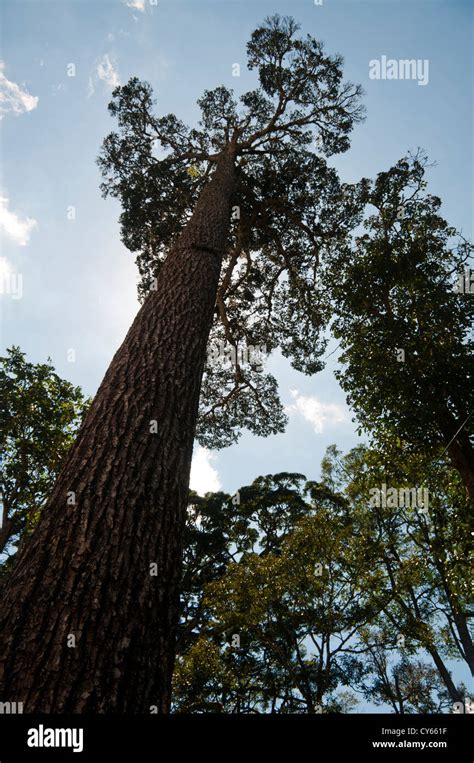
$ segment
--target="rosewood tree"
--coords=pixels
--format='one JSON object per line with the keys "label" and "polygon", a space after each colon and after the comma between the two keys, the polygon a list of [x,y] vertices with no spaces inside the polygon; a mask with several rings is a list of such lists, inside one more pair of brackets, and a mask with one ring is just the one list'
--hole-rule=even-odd
{"label": "rosewood tree", "polygon": [[144,303],[109,367],[33,535],[18,553],[18,561],[3,586],[0,611],[0,699],[24,702],[26,712],[149,712],[152,705],[160,712],[168,712],[178,610],[180,570],[191,458],[199,411],[199,437],[220,446],[234,440],[234,429],[243,426],[265,434],[283,429],[284,418],[273,377],[257,364],[244,369],[237,352],[230,366],[207,362],[207,343],[222,338],[235,349],[246,344],[280,347],[296,368],[311,373],[318,369],[324,345],[317,337],[324,320],[317,266],[326,241],[342,237],[357,217],[359,190],[342,187],[323,157],[347,150],[353,123],[361,118],[360,88],[342,81],[342,59],[325,54],[321,43],[312,38],[298,39],[295,21],[274,16],[252,34],[248,47],[248,66],[258,71],[259,85],[236,101],[224,86],[205,93],[199,102],[203,117],[197,129],[189,129],[173,115],[153,117],[151,87],[134,79],[114,91],[110,111],[118,120],[119,131],[106,137],[99,161],[104,175],[104,190],[123,202],[122,227],[124,243],[138,254]]}

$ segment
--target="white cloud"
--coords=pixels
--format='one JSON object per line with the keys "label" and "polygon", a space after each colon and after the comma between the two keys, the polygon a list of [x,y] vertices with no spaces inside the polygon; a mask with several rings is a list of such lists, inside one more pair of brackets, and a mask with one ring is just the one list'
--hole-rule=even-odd
{"label": "white cloud", "polygon": [[190,485],[191,489],[195,490],[199,495],[203,495],[207,492],[218,492],[222,487],[217,469],[212,466],[212,462],[216,460],[216,455],[207,449],[199,446],[193,455],[191,470]]}
{"label": "white cloud", "polygon": [[344,407],[335,403],[323,403],[314,396],[304,396],[297,390],[291,390],[290,393],[295,402],[285,407],[288,413],[294,412],[299,414],[312,425],[315,432],[321,434],[327,425],[342,423],[347,420],[348,416]]}
{"label": "white cloud", "polygon": [[30,94],[15,83],[7,79],[4,73],[5,66],[5,62],[0,62],[0,119],[6,114],[12,113],[16,115],[31,111],[36,108],[39,98]]}
{"label": "white cloud", "polygon": [[120,85],[120,81],[117,70],[111,60],[108,54],[105,54],[102,58],[97,67],[97,75],[100,80],[104,81],[106,85],[112,89]]}
{"label": "white cloud", "polygon": [[5,196],[0,196],[0,231],[20,246],[24,246],[28,244],[32,229],[37,226],[37,221],[28,217],[21,219],[20,216],[8,209],[9,199]]}
{"label": "white cloud", "polygon": [[125,0],[125,5],[130,8],[137,10],[141,12],[145,12],[145,0]]}

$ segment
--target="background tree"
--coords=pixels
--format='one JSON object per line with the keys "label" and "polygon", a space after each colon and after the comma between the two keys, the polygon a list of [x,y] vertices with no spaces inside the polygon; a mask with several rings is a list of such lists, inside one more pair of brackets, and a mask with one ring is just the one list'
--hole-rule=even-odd
{"label": "background tree", "polygon": [[352,243],[336,249],[326,273],[334,308],[333,331],[343,351],[340,357],[343,368],[336,373],[362,428],[384,441],[399,438],[415,452],[422,451],[426,454],[424,472],[437,468],[436,460],[446,452],[460,475],[474,504],[474,452],[473,448],[474,364],[472,326],[474,315],[474,301],[469,293],[456,293],[455,285],[474,248],[439,215],[441,200],[427,193],[425,175],[427,159],[419,152],[401,160],[367,187],[367,202],[372,213],[364,221],[364,230]]}
{"label": "background tree", "polygon": [[468,500],[457,472],[446,463],[436,478],[428,515],[407,507],[376,507],[370,501],[370,489],[380,481],[403,486],[412,481],[423,460],[401,451],[390,472],[383,454],[360,446],[344,456],[332,446],[322,464],[322,483],[307,482],[303,475],[283,473],[260,478],[231,497],[221,493],[191,498],[183,579],[181,632],[174,682],[173,708],[178,712],[286,713],[345,712],[354,708],[359,694],[372,703],[387,705],[394,713],[452,711],[454,702],[466,702],[466,686],[455,681],[445,661],[458,658],[469,663],[472,644],[466,632],[469,610]]}
{"label": "background tree", "polygon": [[395,714],[418,713],[439,713],[452,711],[452,703],[448,693],[441,681],[437,670],[418,659],[409,659],[405,656],[397,664],[390,664],[387,650],[380,646],[372,645],[367,653],[365,667],[368,673],[373,676],[364,686],[364,694],[367,699],[376,705],[389,705]]}
{"label": "background tree", "polygon": [[[358,664],[346,662],[343,657],[352,651],[355,632],[375,616],[371,591],[373,582],[365,544],[355,533],[348,502],[323,486],[306,481],[302,475],[279,474],[256,479],[253,484],[238,491],[239,505],[227,497],[220,513],[215,512],[216,501],[222,501],[222,495],[209,495],[199,503],[199,527],[194,526],[194,546],[203,548],[216,537],[215,519],[222,518],[222,526],[231,529],[224,533],[227,558],[208,578],[201,592],[199,616],[193,619],[186,643],[180,641],[180,654],[174,678],[174,707],[179,712],[235,712],[308,713],[349,710],[355,703],[354,695],[346,687]],[[196,580],[194,565],[197,554],[187,555],[185,580]],[[183,586],[184,629],[191,587]]]}
{"label": "background tree", "polygon": [[[392,650],[401,638],[402,654],[406,657],[422,650],[430,656],[453,702],[464,701],[466,688],[457,686],[446,664],[446,659],[462,659],[473,672],[473,646],[469,626],[472,609],[470,602],[470,505],[458,473],[448,463],[438,464],[438,471],[430,473],[428,511],[402,505],[377,506],[372,499],[371,490],[385,485],[399,489],[418,484],[425,461],[424,454],[416,456],[401,445],[397,452],[392,447],[389,454],[360,446],[343,457],[334,447],[329,449],[323,465],[323,482],[333,490],[340,489],[350,502],[376,568],[373,591],[374,600],[379,603],[379,614],[370,625],[378,627],[377,643],[382,643],[385,649]],[[364,648],[374,640],[361,633]]]}
{"label": "background tree", "polygon": [[[474,670],[474,651],[468,624],[472,611],[468,592],[470,541],[470,517],[474,498],[472,437],[473,367],[472,323],[474,306],[469,294],[455,289],[460,273],[465,269],[474,248],[439,215],[441,200],[426,192],[426,158],[421,151],[405,158],[364,188],[370,215],[364,219],[364,229],[326,259],[325,280],[330,287],[334,313],[332,328],[342,348],[342,369],[336,373],[354,411],[361,431],[366,431],[373,446],[370,450],[354,450],[338,467],[338,453],[331,452],[326,467],[339,473],[339,488],[346,490],[361,507],[367,506],[367,518],[380,545],[382,597],[387,596],[383,617],[385,630],[395,629],[429,652],[453,702],[463,699],[465,689],[455,686],[445,658],[460,657]],[[398,489],[426,487],[429,491],[429,510],[425,513],[401,506],[388,508],[371,506],[370,490],[383,484]]]}
{"label": "background tree", "polygon": [[[252,282],[267,292],[267,303],[277,293],[284,310],[268,324],[277,328],[266,344],[279,340],[297,368],[314,372],[322,348],[311,349],[322,317],[312,298],[318,243],[311,232],[320,209],[311,192],[324,184],[325,163],[320,157],[348,149],[351,127],[360,117],[359,88],[342,82],[342,59],[326,55],[318,40],[296,37],[297,26],[292,20],[273,17],[253,33],[248,46],[249,66],[258,72],[260,86],[241,97],[237,108],[225,87],[206,92],[201,100],[201,129],[188,129],[173,115],[153,118],[150,87],[135,79],[114,91],[111,111],[118,119],[120,132],[107,137],[100,161],[105,177],[105,190],[119,197],[123,205],[124,241],[146,258],[148,251],[162,259],[157,277],[119,351],[115,354],[32,536],[18,554],[17,563],[3,586],[0,619],[0,691],[4,701],[22,699],[28,712],[146,712],[151,705],[168,711],[178,613],[180,568],[191,460],[208,340],[217,305],[228,341],[242,337],[221,305],[224,282],[233,290],[240,279],[231,264],[243,256],[247,262],[257,239],[262,255],[247,286],[253,314],[264,298],[252,299]],[[321,234],[333,234],[340,222],[356,216],[352,196],[341,193],[341,213],[336,203],[321,214]],[[262,375],[262,393],[256,403],[268,432],[282,426],[282,414],[267,418],[276,383]],[[288,171],[273,217],[262,209],[276,174]],[[255,384],[236,362],[233,376],[244,389],[242,403],[247,422],[251,419],[249,394]],[[242,249],[231,224],[232,207],[241,207]],[[246,340],[259,340],[259,323],[248,320]],[[320,138],[319,156],[313,154],[315,136]],[[70,634],[76,636],[76,649],[67,647]],[[202,165],[202,175],[194,181],[196,162]],[[224,393],[235,405],[237,391]],[[207,419],[218,416],[215,402]],[[221,441],[230,441],[224,426]]]}
{"label": "background tree", "polygon": [[189,502],[185,536],[183,572],[181,583],[181,614],[178,643],[178,649],[182,652],[195,642],[204,625],[205,619],[203,600],[207,584],[219,579],[225,572],[229,564],[241,558],[242,554],[255,552],[257,547],[266,552],[279,547],[282,537],[292,529],[298,519],[306,515],[308,507],[302,492],[303,475],[286,473],[277,475],[257,478],[251,485],[240,489],[233,497],[223,493],[209,493],[204,497],[191,493]]}
{"label": "background tree", "polygon": [[0,361],[0,490],[2,509],[0,529],[0,555],[4,555],[0,565],[0,575],[10,568],[18,544],[24,534],[32,530],[51,490],[65,456],[72,444],[80,424],[89,404],[80,388],[61,378],[56,374],[50,360],[44,364],[28,362],[18,347],[11,347]]}

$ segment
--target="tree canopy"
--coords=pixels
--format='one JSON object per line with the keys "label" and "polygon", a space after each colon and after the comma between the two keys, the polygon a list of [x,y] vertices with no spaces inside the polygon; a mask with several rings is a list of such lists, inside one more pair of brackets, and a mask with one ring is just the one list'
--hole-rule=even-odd
{"label": "tree canopy", "polygon": [[420,474],[437,467],[437,459],[447,451],[474,501],[474,454],[473,449],[474,363],[472,327],[474,312],[473,296],[456,291],[456,283],[473,254],[473,246],[440,215],[441,199],[428,193],[426,178],[427,158],[421,151],[402,159],[365,188],[369,214],[365,216],[363,226],[344,246],[334,248],[325,276],[332,301],[332,330],[340,343],[342,367],[336,374],[356,415],[359,426],[381,442],[402,440],[414,452],[423,450],[426,455]]}
{"label": "tree canopy", "polygon": [[[310,482],[303,475],[283,473],[261,477],[231,496],[221,493],[190,497],[182,591],[181,626],[174,682],[174,711],[179,712],[296,713],[351,712],[361,699],[389,707],[394,713],[447,711],[466,697],[466,688],[454,682],[445,659],[468,659],[461,620],[468,615],[467,559],[464,518],[456,511],[465,499],[457,476],[448,466],[438,482],[446,487],[444,501],[428,524],[425,516],[403,509],[373,509],[368,488],[384,460],[375,452],[359,446],[344,457],[332,446],[322,465],[322,482]],[[414,468],[409,458],[404,469]]]}
{"label": "tree canopy", "polygon": [[297,37],[298,25],[291,18],[274,15],[254,31],[247,46],[248,67],[258,74],[258,87],[237,97],[224,85],[208,91],[197,101],[202,114],[198,127],[189,128],[173,114],[156,118],[151,86],[135,78],[114,90],[109,109],[118,122],[118,131],[106,136],[98,162],[104,178],[102,193],[120,198],[122,241],[136,256],[141,281],[139,292],[143,300],[153,287],[166,253],[186,223],[219,155],[230,146],[235,157],[237,181],[228,247],[224,255],[202,386],[197,436],[206,447],[222,447],[236,441],[242,428],[264,435],[283,430],[286,419],[279,397],[275,378],[265,370],[265,362],[241,362],[247,348],[257,348],[261,359],[278,347],[296,369],[310,374],[319,370],[326,343],[321,331],[329,318],[317,268],[326,246],[341,241],[359,218],[362,187],[341,185],[335,170],[327,166],[326,157],[348,150],[350,130],[363,116],[360,87],[343,81],[342,57],[326,54],[322,43],[309,36]]}

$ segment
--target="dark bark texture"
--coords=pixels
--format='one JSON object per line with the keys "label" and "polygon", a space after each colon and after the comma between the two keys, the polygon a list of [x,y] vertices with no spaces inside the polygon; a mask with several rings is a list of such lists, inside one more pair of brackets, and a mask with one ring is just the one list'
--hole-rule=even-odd
{"label": "dark bark texture", "polygon": [[444,438],[447,442],[447,452],[453,466],[459,473],[468,494],[470,501],[474,508],[474,451],[471,444],[470,438],[464,427],[466,422],[464,417],[459,421],[455,418],[446,410],[440,420],[440,429]]}
{"label": "dark bark texture", "polygon": [[474,452],[467,437],[460,438],[452,442],[448,448],[448,454],[451,460],[452,465],[459,472],[470,499],[471,504],[474,508]]}
{"label": "dark bark texture", "polygon": [[[154,704],[160,712],[168,712],[178,610],[182,544],[193,443],[205,354],[215,303],[222,257],[228,235],[235,174],[233,153],[225,151],[218,160],[213,176],[202,192],[192,218],[162,265],[156,289],[147,297],[106,374],[33,535],[19,550],[17,563],[2,587],[0,606],[0,701],[23,701],[25,712],[147,713]],[[157,576],[150,574],[152,564],[157,564]]]}

